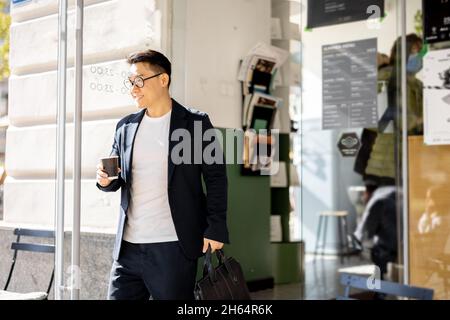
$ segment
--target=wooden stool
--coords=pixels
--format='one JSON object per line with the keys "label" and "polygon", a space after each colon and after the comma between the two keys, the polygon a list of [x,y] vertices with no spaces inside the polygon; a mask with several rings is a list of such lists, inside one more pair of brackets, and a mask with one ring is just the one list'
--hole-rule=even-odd
{"label": "wooden stool", "polygon": [[[320,245],[320,238],[322,235],[322,241],[321,245],[322,247],[322,251],[321,253],[323,256],[325,248],[327,231],[328,219],[330,217],[334,217],[338,219],[339,246],[340,250],[339,255],[344,255],[349,253],[348,238],[347,240],[348,230],[347,221],[348,211],[322,211],[319,215],[319,222],[316,237],[316,244],[314,252],[317,256]],[[324,229],[322,231],[322,224]]]}

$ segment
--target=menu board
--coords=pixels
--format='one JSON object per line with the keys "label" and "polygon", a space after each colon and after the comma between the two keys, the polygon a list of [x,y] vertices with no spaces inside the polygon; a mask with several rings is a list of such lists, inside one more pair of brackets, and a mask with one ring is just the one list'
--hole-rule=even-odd
{"label": "menu board", "polygon": [[[379,18],[384,16],[384,0],[308,0],[307,15],[307,27],[310,28],[326,26],[375,18]],[[377,7],[377,11],[373,9]]]}
{"label": "menu board", "polygon": [[329,129],[358,128],[365,127],[377,127],[378,114],[377,109],[377,62],[376,58],[377,48],[377,38],[369,39],[322,46],[322,97],[323,101],[322,116],[322,129]]}

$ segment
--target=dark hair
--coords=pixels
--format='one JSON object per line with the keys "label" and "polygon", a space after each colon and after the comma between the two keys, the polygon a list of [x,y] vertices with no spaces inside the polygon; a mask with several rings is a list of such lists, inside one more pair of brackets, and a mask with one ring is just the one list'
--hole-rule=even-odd
{"label": "dark hair", "polygon": [[366,189],[366,193],[367,191],[370,195],[371,194],[378,188],[378,185],[373,183],[366,183],[365,185]]}
{"label": "dark hair", "polygon": [[149,64],[150,68],[154,71],[158,73],[162,72],[168,74],[169,80],[168,87],[170,86],[171,80],[171,64],[169,60],[161,53],[150,49],[148,50],[131,53],[127,58],[127,62],[130,64],[133,64],[141,62]]}
{"label": "dark hair", "polygon": [[[398,37],[396,41],[394,43],[391,49],[390,58],[390,65],[395,65],[397,62],[400,66],[400,60],[401,52],[400,54],[402,37]],[[413,44],[420,44],[424,41],[419,36],[413,33],[406,35],[406,51],[407,57],[405,58],[408,58],[411,53]]]}

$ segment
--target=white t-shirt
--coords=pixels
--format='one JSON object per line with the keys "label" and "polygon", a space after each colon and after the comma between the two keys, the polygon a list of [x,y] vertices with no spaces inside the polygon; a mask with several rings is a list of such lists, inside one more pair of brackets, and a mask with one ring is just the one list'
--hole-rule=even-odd
{"label": "white t-shirt", "polygon": [[150,243],[176,241],[178,240],[170,210],[167,191],[168,167],[168,150],[169,134],[171,111],[160,117],[156,118],[150,117],[145,114],[140,124],[135,138],[133,150],[132,165],[131,200],[127,215],[128,219],[125,228],[123,240],[133,243]]}

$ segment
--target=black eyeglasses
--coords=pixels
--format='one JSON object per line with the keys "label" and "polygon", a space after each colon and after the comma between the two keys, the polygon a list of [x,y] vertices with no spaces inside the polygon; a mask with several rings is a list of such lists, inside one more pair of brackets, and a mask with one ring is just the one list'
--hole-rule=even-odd
{"label": "black eyeglasses", "polygon": [[134,81],[128,78],[124,80],[124,84],[127,89],[131,89],[135,84],[138,88],[142,88],[144,86],[144,82],[149,79],[156,77],[164,73],[159,73],[152,76],[145,78],[140,77],[142,76],[136,76],[134,80]]}

